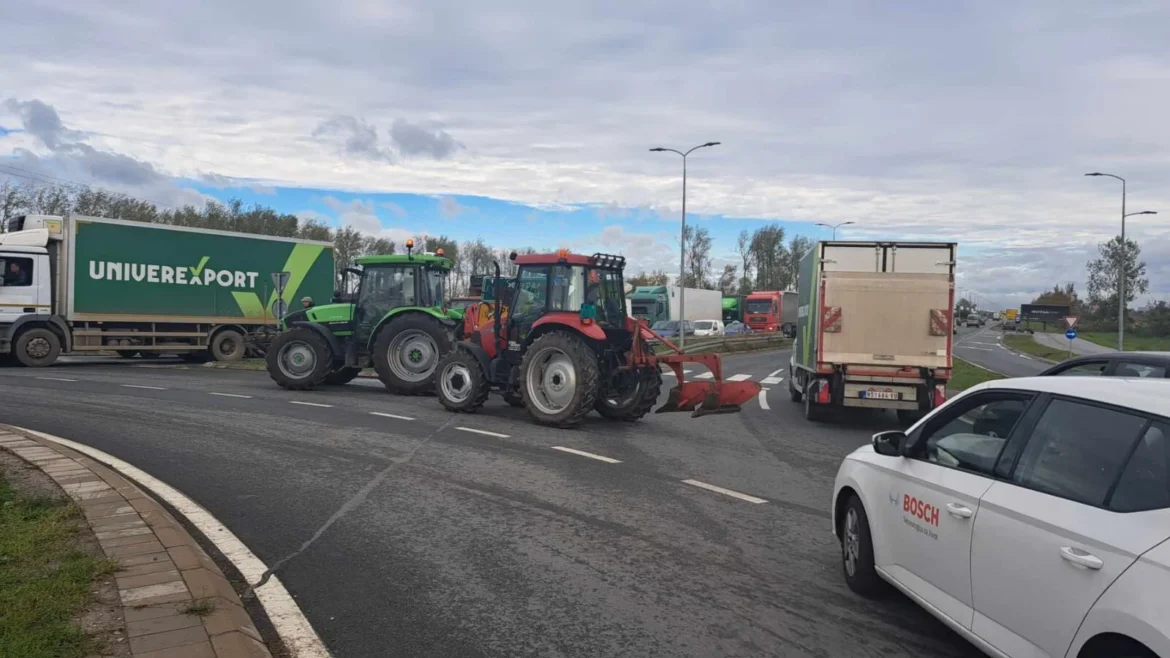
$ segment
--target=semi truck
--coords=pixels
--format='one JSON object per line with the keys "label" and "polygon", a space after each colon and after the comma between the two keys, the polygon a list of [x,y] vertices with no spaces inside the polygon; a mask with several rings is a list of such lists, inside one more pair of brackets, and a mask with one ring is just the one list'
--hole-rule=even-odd
{"label": "semi truck", "polygon": [[793,291],[757,291],[747,295],[745,305],[745,322],[756,332],[782,332],[786,335],[794,335],[795,331],[797,315],[797,293]]}
{"label": "semi truck", "polygon": [[693,288],[683,288],[684,302],[684,317],[680,317],[678,297],[680,288],[668,286],[638,286],[629,296],[631,310],[634,317],[644,320],[651,326],[660,321],[667,320],[716,320],[722,318],[722,296],[719,291]]}
{"label": "semi truck", "polygon": [[734,296],[724,296],[722,299],[722,319],[725,325],[736,321],[740,322],[744,322],[744,302],[747,296],[739,295]]}
{"label": "semi truck", "polygon": [[[0,289],[0,357],[33,367],[52,365],[61,354],[82,355],[113,351],[124,357],[177,354],[191,360],[238,360],[244,356],[249,332],[274,327],[289,305],[309,296],[317,303],[328,302],[334,295],[334,257],[331,243],[81,216],[24,215],[10,220],[11,232],[0,235],[0,266],[5,274]],[[276,279],[284,279],[283,291],[278,297]]]}
{"label": "semi truck", "polygon": [[792,401],[804,403],[805,417],[817,421],[846,407],[896,410],[901,422],[910,422],[946,401],[946,387],[952,369],[955,243],[901,242],[828,242],[819,242],[801,262],[798,284],[799,303],[797,336],[790,363],[789,391]]}

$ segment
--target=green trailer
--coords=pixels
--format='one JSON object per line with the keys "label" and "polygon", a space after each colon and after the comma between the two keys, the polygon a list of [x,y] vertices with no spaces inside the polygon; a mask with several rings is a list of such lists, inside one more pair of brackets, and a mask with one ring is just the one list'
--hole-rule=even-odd
{"label": "green trailer", "polygon": [[[125,357],[176,354],[192,359],[235,360],[244,357],[248,334],[277,324],[284,302],[308,296],[316,300],[328,300],[333,294],[334,261],[331,243],[81,216],[26,215],[10,221],[11,232],[0,236],[0,263],[9,275],[0,289],[0,354],[12,355],[21,365],[40,366],[52,364],[60,354],[93,354],[113,351]],[[288,272],[287,284],[278,299],[273,273]]]}
{"label": "green trailer", "polygon": [[734,296],[726,296],[722,298],[722,320],[725,325],[734,322],[744,322],[744,306],[745,296],[740,295]]}
{"label": "green trailer", "polygon": [[412,241],[407,241],[408,254],[359,257],[356,262],[361,269],[347,269],[347,275],[356,277],[356,294],[353,300],[298,310],[282,318],[283,332],[274,339],[267,349],[267,369],[271,378],[282,387],[293,390],[308,390],[323,384],[343,384],[349,382],[365,367],[373,367],[383,383],[390,391],[401,394],[418,394],[432,391],[435,365],[461,334],[463,309],[447,309],[444,303],[444,284],[452,266],[451,261],[437,254],[412,254]]}

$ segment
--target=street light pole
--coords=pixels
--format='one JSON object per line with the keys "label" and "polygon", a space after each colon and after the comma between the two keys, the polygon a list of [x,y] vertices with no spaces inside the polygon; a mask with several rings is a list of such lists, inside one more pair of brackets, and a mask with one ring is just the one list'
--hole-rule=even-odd
{"label": "street light pole", "polygon": [[855,221],[846,221],[835,225],[824,223],[818,223],[815,225],[831,228],[833,232],[833,240],[836,241],[836,232],[839,227],[847,225],[855,224]]}
{"label": "street light pole", "polygon": [[1122,185],[1121,218],[1121,233],[1117,272],[1118,276],[1118,290],[1119,294],[1118,305],[1118,328],[1117,351],[1123,351],[1125,310],[1127,306],[1125,291],[1127,271],[1128,250],[1125,235],[1126,218],[1134,215],[1158,214],[1154,211],[1143,211],[1131,213],[1126,213],[1126,182],[1124,178],[1113,174],[1098,172],[1084,174],[1091,177],[1110,177],[1120,181]]}
{"label": "street light pole", "polygon": [[684,312],[685,308],[684,297],[685,273],[685,246],[686,208],[687,156],[697,149],[719,145],[721,142],[708,142],[691,148],[684,152],[675,149],[658,147],[650,149],[651,152],[672,152],[681,155],[683,162],[682,197],[682,206],[680,244],[680,275],[678,284],[679,290],[679,322],[678,345],[680,350],[684,350],[685,337]]}

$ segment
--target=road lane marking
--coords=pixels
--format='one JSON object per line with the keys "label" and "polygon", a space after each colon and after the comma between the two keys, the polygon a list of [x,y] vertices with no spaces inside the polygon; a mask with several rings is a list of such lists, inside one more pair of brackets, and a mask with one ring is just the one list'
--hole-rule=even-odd
{"label": "road lane marking", "polygon": [[714,379],[714,374],[710,372],[706,372],[696,376],[695,379]]}
{"label": "road lane marking", "polygon": [[333,407],[333,405],[329,404],[315,403],[311,402],[297,401],[290,401],[291,404],[295,404],[299,405],[308,406],[328,408]]}
{"label": "road lane marking", "polygon": [[761,383],[765,385],[773,385],[778,384],[783,382],[783,377],[770,376],[763,379]]}
{"label": "road lane marking", "polygon": [[771,373],[766,377],[770,378],[774,378],[779,377],[787,369],[782,367]]}
{"label": "road lane marking", "polygon": [[770,410],[770,407],[767,402],[766,396],[768,389],[761,389],[758,395],[758,400],[760,405],[762,409],[766,410]]}
{"label": "road lane marking", "polygon": [[510,438],[510,435],[472,428],[464,427],[456,427],[457,430],[500,438]]}
{"label": "road lane marking", "polygon": [[250,399],[254,396],[246,395],[236,394],[216,392],[209,392],[210,395],[226,397],[239,398]]}
{"label": "road lane marking", "polygon": [[1031,357],[1027,356],[1023,354],[1019,354],[1020,357],[1028,360],[1032,360]]}
{"label": "road lane marking", "polygon": [[415,418],[406,416],[380,412],[369,412],[373,415],[394,419],[411,421]]}
{"label": "road lane marking", "polygon": [[36,379],[43,380],[55,381],[68,382],[76,382],[79,380],[65,378],[51,377],[36,377]]}
{"label": "road lane marking", "polygon": [[769,502],[764,499],[752,496],[714,485],[691,479],[681,480],[684,483],[700,488],[719,493],[755,504],[759,504]]}
{"label": "road lane marking", "polygon": [[734,382],[745,381],[751,379],[751,375],[747,374],[738,374],[728,377],[726,381]]}
{"label": "road lane marking", "polygon": [[89,446],[66,439],[26,429],[30,433],[85,454],[108,466],[154,493],[187,519],[231,562],[250,585],[278,635],[294,658],[329,658],[330,654],[278,576],[273,573],[262,585],[258,585],[269,568],[245,546],[230,530],[203,508],[177,490],[130,464]]}
{"label": "road lane marking", "polygon": [[622,462],[619,460],[589,452],[582,451],[571,448],[559,446],[553,446],[552,449],[600,461],[611,464],[617,464]]}
{"label": "road lane marking", "polygon": [[972,347],[964,345],[965,346],[959,346],[959,349],[967,350],[988,351],[992,351],[992,349],[990,348],[976,347]]}
{"label": "road lane marking", "polygon": [[163,387],[150,386],[144,385],[133,385],[123,384],[119,386],[130,388],[140,389],[157,390],[168,390]]}

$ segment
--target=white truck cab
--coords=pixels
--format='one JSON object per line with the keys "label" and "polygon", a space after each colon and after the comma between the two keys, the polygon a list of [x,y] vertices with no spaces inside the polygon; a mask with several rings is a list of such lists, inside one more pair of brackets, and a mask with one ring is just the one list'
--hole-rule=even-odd
{"label": "white truck cab", "polygon": [[[54,279],[47,246],[55,230],[59,239],[61,228],[59,218],[40,216],[25,217],[26,230],[0,235],[0,340],[0,354],[14,353],[27,356],[29,361],[53,361],[62,350],[68,348],[69,331],[64,321],[54,313]],[[14,349],[18,342],[23,349]]]}

